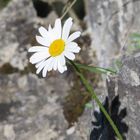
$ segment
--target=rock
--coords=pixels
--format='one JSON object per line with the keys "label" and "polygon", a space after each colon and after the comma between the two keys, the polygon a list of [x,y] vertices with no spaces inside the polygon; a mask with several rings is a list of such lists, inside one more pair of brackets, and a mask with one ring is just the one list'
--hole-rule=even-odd
{"label": "rock", "polygon": [[[139,96],[140,90],[140,62],[139,51],[135,51],[138,52],[129,56],[126,56],[127,52],[127,48],[129,47],[129,36],[131,33],[140,32],[140,2],[131,0],[130,1],[122,0],[89,0],[85,1],[86,5],[87,17],[86,17],[93,41],[91,50],[96,52],[99,66],[108,68],[114,64],[116,60],[122,56],[122,60],[123,64],[117,75],[108,79],[108,98],[110,105],[116,96],[119,95],[119,99],[121,105],[116,115],[116,121],[120,117],[119,114],[122,109],[124,109],[124,114],[120,120],[122,125],[120,129],[126,138],[128,140],[135,140],[139,139],[140,135],[140,119],[139,104],[140,94]],[[96,116],[102,114],[95,112]],[[127,111],[127,114],[125,114],[125,107]],[[106,132],[105,127],[103,129],[105,130],[102,134]],[[109,109],[112,110],[111,106]],[[104,137],[103,139],[107,138],[108,137]],[[95,53],[90,53],[93,54]]]}
{"label": "rock", "polygon": [[77,117],[78,122],[74,122],[75,131],[71,132],[67,134],[67,130],[69,129],[69,123],[65,116],[64,111],[64,105],[65,97],[72,93],[69,92],[71,87],[70,83],[74,83],[71,78],[73,75],[68,71],[62,75],[58,75],[56,71],[55,75],[53,72],[49,74],[47,78],[42,78],[34,73],[34,68],[28,64],[28,58],[27,49],[36,43],[34,37],[37,31],[37,27],[41,24],[45,24],[45,26],[49,26],[46,24],[54,22],[49,20],[54,20],[57,16],[55,12],[53,11],[49,14],[47,18],[38,18],[34,7],[31,0],[12,0],[0,13],[0,67],[0,133],[0,140],[41,140],[74,140],[72,139],[81,140],[87,140],[88,130],[88,121],[84,120],[90,117],[86,111],[84,113],[79,119]]}
{"label": "rock", "polygon": [[67,134],[68,135],[72,135],[70,134],[74,133],[75,130],[75,126],[70,127],[69,130],[68,128],[66,132]]}
{"label": "rock", "polygon": [[12,125],[5,125],[4,128],[4,136],[9,140],[15,140],[15,133]]}
{"label": "rock", "polygon": [[4,46],[0,46],[2,47],[0,52],[0,63],[1,61],[0,66],[1,66],[6,63],[8,63],[12,60],[10,59],[13,59],[17,48],[18,48],[18,44],[17,43],[14,43],[10,44],[5,44],[3,45],[7,45],[3,47]]}
{"label": "rock", "polygon": [[[0,38],[0,49],[1,47],[0,56],[0,67],[6,63],[10,63],[13,67],[20,69],[18,70],[23,70],[27,65],[28,64],[27,55],[27,51],[23,51],[26,50],[28,48],[31,42],[31,38],[34,27],[34,21],[36,17],[36,13],[33,7],[33,5],[31,1],[25,0],[21,0],[17,2],[17,0],[12,0],[14,1],[10,2],[6,8],[2,10],[2,11],[0,14],[0,33],[1,31]],[[16,11],[15,9],[16,7]]]}
{"label": "rock", "polygon": [[[65,82],[60,78],[55,79],[51,78],[47,80],[40,79],[40,81],[37,76],[33,75],[35,74],[30,74],[26,76],[21,77],[17,74],[12,74],[11,76],[7,76],[7,81],[5,77],[1,77],[1,81],[0,81],[3,88],[0,91],[1,95],[0,100],[1,98],[0,106],[1,108],[3,101],[10,105],[10,101],[14,103],[9,106],[9,113],[4,115],[6,115],[4,120],[7,124],[4,128],[4,134],[0,134],[0,139],[4,136],[8,138],[9,138],[11,134],[12,136],[19,140],[23,140],[27,139],[31,140],[35,139],[38,140],[39,138],[42,140],[46,140],[46,136],[49,140],[63,137],[67,137],[64,134],[68,124],[64,117],[62,108],[60,104],[60,102],[67,92],[67,83]],[[12,128],[14,129],[15,136],[13,135],[10,124],[12,124]],[[1,119],[0,121],[0,125],[3,125],[4,123]],[[22,87],[20,83],[20,82],[24,83]],[[4,87],[4,82],[7,83]],[[5,108],[6,104],[2,107]],[[66,84],[60,84],[64,82]],[[0,112],[3,113],[1,110],[0,108]],[[18,79],[18,81],[16,80],[14,79]],[[58,86],[58,82],[60,83]],[[52,86],[53,83],[53,88]]]}
{"label": "rock", "polygon": [[[127,114],[124,120],[123,118],[123,121],[127,124],[128,128],[128,132],[126,135],[126,139],[129,140],[135,140],[139,139],[140,135],[140,110],[139,112],[140,104],[140,100],[139,102],[140,96],[140,56],[138,51],[137,53],[123,58],[122,61],[122,69],[121,67],[119,74],[114,77],[110,77],[108,87],[109,89],[112,88],[115,90],[111,92],[115,95],[111,97],[116,97],[114,96],[119,95],[121,104],[121,108],[123,108],[125,107],[127,111]],[[110,96],[110,91],[109,94]]]}
{"label": "rock", "polygon": [[88,23],[89,29],[91,30],[91,34],[93,41],[92,49],[94,53],[95,49],[99,63],[99,65],[103,67],[110,67],[112,63],[112,61],[114,61],[123,53],[122,51],[122,47],[127,46],[125,43],[128,39],[128,35],[132,33],[133,32],[140,32],[140,26],[139,28],[140,22],[140,2],[131,0],[130,1],[122,0],[89,0],[87,1],[85,0],[86,6],[87,15],[86,20]]}

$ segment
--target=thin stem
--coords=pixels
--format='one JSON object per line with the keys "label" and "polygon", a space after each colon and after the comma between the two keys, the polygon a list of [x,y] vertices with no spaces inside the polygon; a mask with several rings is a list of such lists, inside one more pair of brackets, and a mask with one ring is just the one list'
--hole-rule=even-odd
{"label": "thin stem", "polygon": [[117,136],[119,140],[123,140],[123,139],[118,129],[112,120],[107,112],[98,98],[92,87],[88,82],[80,71],[80,69],[75,65],[76,64],[72,61],[69,62],[74,66],[75,69],[77,74],[80,78],[87,90],[92,96],[92,97],[96,102],[105,116],[106,118],[109,122]]}
{"label": "thin stem", "polygon": [[73,1],[70,6],[69,6],[61,17],[62,20],[64,17],[72,7],[76,2],[78,0],[73,0]]}

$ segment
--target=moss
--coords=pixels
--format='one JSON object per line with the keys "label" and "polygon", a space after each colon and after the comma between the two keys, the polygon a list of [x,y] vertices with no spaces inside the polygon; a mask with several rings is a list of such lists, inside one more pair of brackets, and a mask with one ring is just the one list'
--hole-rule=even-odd
{"label": "moss", "polygon": [[[69,124],[70,127],[74,122],[78,121],[78,118],[83,114],[85,107],[86,104],[91,100],[91,96],[86,90],[79,78],[75,73],[76,72],[72,72],[71,66],[69,66],[68,71],[69,69],[68,76],[70,76],[71,81],[73,81],[74,82],[72,87],[71,88],[70,92],[69,90],[69,94],[64,100],[63,107],[64,115]],[[82,64],[88,64],[91,62],[88,53],[89,55],[88,50],[89,50],[88,48],[91,44],[91,40],[89,35],[84,36],[80,37],[77,41],[79,45],[84,51],[81,51],[77,58],[78,62]],[[92,73],[90,73],[87,71],[83,70],[82,72],[83,74],[86,78],[91,84],[94,88],[96,87],[100,77],[100,75]],[[96,60],[96,55],[95,58]],[[72,80],[71,78],[72,76]]]}
{"label": "moss", "polygon": [[4,64],[0,69],[0,73],[3,74],[11,74],[19,71],[18,70],[17,68],[14,68],[8,63]]}
{"label": "moss", "polygon": [[35,66],[30,63],[28,63],[28,66],[23,69],[25,70],[20,71],[20,74],[23,75],[30,73],[30,72],[35,74],[36,73],[36,69]]}
{"label": "moss", "polygon": [[[83,114],[85,107],[85,106],[91,99],[91,95],[88,93],[87,92],[85,88],[79,79],[79,77],[78,77],[74,74],[73,73],[73,77],[72,81],[74,81],[74,83],[69,92],[69,95],[65,97],[65,100],[63,105],[64,115],[69,124],[69,128],[72,124],[73,125],[74,122],[78,121],[78,118]],[[90,81],[94,88],[95,86],[96,88],[99,79],[99,75],[94,75],[92,72],[92,74],[88,72],[83,71],[83,73],[88,80],[89,81]]]}
{"label": "moss", "polygon": [[19,73],[22,75],[30,73],[30,72],[35,73],[36,70],[34,65],[33,65],[29,63],[27,67],[26,66],[24,70],[19,70],[18,68],[14,68],[11,64],[7,63],[5,64],[1,67],[0,68],[0,74],[6,74]]}
{"label": "moss", "polygon": [[0,9],[4,8],[9,2],[11,0],[0,0]]}

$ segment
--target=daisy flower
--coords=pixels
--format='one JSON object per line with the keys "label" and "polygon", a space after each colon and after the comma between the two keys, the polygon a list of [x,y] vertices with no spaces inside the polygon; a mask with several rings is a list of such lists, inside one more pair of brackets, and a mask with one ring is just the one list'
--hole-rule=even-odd
{"label": "daisy flower", "polygon": [[44,27],[40,27],[39,30],[39,32],[41,36],[36,36],[36,39],[39,44],[41,44],[41,46],[34,46],[28,49],[30,50],[27,51],[34,53],[30,58],[30,63],[35,64],[35,66],[37,69],[36,73],[39,74],[42,70],[42,76],[45,77],[46,77],[48,71],[54,70],[56,71],[57,70],[61,73],[62,73],[67,70],[66,62],[66,58],[67,58],[74,61],[75,57],[74,53],[78,53],[80,50],[80,48],[76,42],[74,42],[75,39],[79,37],[81,33],[79,31],[75,32],[70,35],[70,30],[72,26],[73,22],[72,23],[72,18],[68,18],[64,24],[63,29],[61,23],[61,19],[56,19],[53,29],[50,24],[47,31]]}

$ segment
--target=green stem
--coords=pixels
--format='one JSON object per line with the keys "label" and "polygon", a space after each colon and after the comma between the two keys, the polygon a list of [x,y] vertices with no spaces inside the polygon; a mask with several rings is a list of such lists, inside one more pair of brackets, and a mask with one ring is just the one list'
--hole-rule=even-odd
{"label": "green stem", "polygon": [[73,0],[73,1],[70,5],[66,10],[62,16],[61,17],[62,20],[69,11],[76,2],[78,0]]}
{"label": "green stem", "polygon": [[107,112],[98,98],[92,87],[84,77],[82,73],[81,73],[79,68],[77,67],[73,61],[70,61],[70,62],[74,67],[78,76],[79,76],[84,85],[89,93],[91,93],[91,94],[93,98],[96,102],[105,116],[106,118],[109,122],[117,136],[119,140],[123,140],[123,139],[118,129]]}

